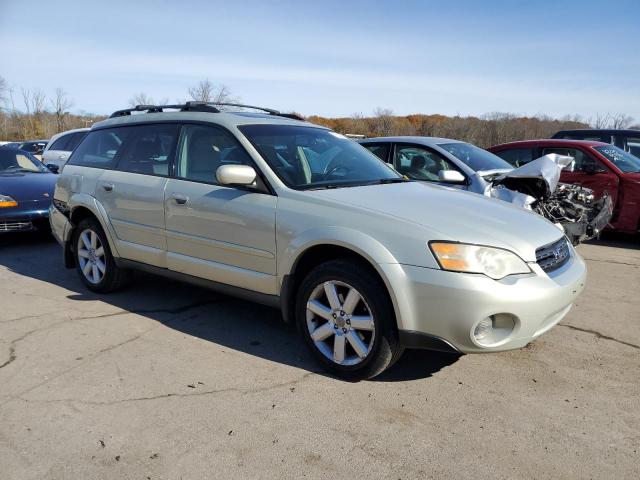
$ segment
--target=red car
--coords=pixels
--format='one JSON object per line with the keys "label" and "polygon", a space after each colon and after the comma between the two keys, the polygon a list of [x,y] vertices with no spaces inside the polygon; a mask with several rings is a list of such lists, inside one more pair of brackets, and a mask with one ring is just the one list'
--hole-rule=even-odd
{"label": "red car", "polygon": [[564,183],[578,184],[593,190],[596,197],[601,197],[606,191],[610,195],[614,206],[613,215],[609,225],[613,230],[630,233],[640,232],[640,159],[616,146],[601,142],[577,140],[545,139],[539,140],[513,142],[494,146],[487,149],[516,167],[547,154],[552,153],[571,156],[575,159],[572,169],[565,168],[562,172],[560,181]]}

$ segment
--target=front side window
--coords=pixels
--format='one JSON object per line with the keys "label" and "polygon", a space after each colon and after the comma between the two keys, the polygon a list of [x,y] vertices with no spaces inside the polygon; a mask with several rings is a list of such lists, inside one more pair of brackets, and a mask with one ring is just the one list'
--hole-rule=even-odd
{"label": "front side window", "polygon": [[118,127],[91,131],[69,158],[68,164],[75,165],[110,169],[114,167],[116,159],[116,155],[122,150],[122,147],[132,128],[124,127]]}
{"label": "front side window", "polygon": [[573,171],[578,172],[590,173],[597,172],[603,172],[607,170],[597,161],[582,151],[574,148],[545,148],[542,152],[543,155],[552,154],[552,153],[565,156],[569,156],[574,158]]}
{"label": "front side window", "polygon": [[251,165],[251,159],[233,135],[223,129],[213,126],[188,124],[183,126],[183,130],[179,143],[176,177],[185,179],[213,184],[217,184],[216,171],[220,166],[230,164],[238,164]]}
{"label": "front side window", "polygon": [[130,131],[118,160],[117,169],[123,171],[151,175],[168,176],[170,164],[177,140],[179,128],[177,124],[150,124],[128,127]]}
{"label": "front side window", "polygon": [[485,150],[470,144],[459,142],[460,143],[439,144],[438,146],[442,148],[460,160],[475,171],[488,171],[498,169],[512,169],[511,165],[499,157]]}
{"label": "front side window", "polygon": [[28,172],[40,173],[48,171],[37,159],[30,154],[24,151],[12,149],[0,149],[0,174],[6,174]]}
{"label": "front side window", "polygon": [[439,176],[439,171],[453,170],[460,171],[456,166],[442,156],[425,148],[414,146],[404,145],[397,145],[395,152],[394,163],[397,171],[402,174],[412,179],[423,181],[440,181]]}
{"label": "front side window", "polygon": [[532,148],[513,148],[515,149],[504,150],[494,153],[498,156],[510,164],[515,167],[519,167],[525,165],[533,160],[534,153]]}
{"label": "front side window", "polygon": [[314,127],[287,125],[246,125],[239,128],[282,181],[291,188],[300,189],[333,188],[400,181],[405,181],[400,175],[361,145],[343,136],[329,130]]}
{"label": "front side window", "polygon": [[640,172],[640,158],[637,157],[617,147],[610,145],[606,146],[598,146],[593,148],[604,156],[619,169],[624,172]]}

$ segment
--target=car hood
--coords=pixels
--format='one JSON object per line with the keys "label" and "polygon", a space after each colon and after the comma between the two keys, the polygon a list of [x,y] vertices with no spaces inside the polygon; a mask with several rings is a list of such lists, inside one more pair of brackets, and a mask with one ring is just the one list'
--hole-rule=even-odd
{"label": "car hood", "polygon": [[[373,211],[388,217],[390,222],[397,219],[423,227],[426,232],[422,231],[419,235],[425,235],[424,241],[435,240],[449,240],[500,247],[515,251],[526,261],[535,261],[535,249],[558,240],[563,234],[558,228],[537,214],[511,205],[507,203],[461,190],[416,182],[321,190],[306,192],[314,197],[335,203],[336,207],[341,209],[350,208]],[[402,228],[397,225],[390,224],[390,228]]]}
{"label": "car hood", "polygon": [[30,201],[37,200],[52,199],[55,185],[58,177],[54,174],[45,172],[43,173],[33,173],[20,172],[20,173],[0,174],[0,194],[8,195],[18,201]]}
{"label": "car hood", "polygon": [[548,198],[555,190],[560,178],[561,170],[569,165],[574,161],[573,157],[559,155],[557,154],[547,154],[520,167],[506,172],[492,179],[492,184],[494,187],[502,185],[511,190],[523,193],[529,194],[538,199]]}

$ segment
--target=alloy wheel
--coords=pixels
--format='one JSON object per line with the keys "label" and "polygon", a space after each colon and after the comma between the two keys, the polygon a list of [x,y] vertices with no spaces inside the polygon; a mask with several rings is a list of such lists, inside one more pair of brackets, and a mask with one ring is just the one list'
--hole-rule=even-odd
{"label": "alloy wheel", "polygon": [[92,284],[99,284],[104,277],[106,270],[106,260],[104,248],[97,233],[91,229],[86,229],[78,236],[77,253],[80,268],[86,280]]}
{"label": "alloy wheel", "polygon": [[358,364],[365,360],[373,347],[375,338],[375,324],[373,315],[362,295],[353,287],[343,282],[337,281],[326,281],[316,286],[308,299],[306,309],[306,322],[310,336],[316,347],[326,358],[337,364],[350,366]]}

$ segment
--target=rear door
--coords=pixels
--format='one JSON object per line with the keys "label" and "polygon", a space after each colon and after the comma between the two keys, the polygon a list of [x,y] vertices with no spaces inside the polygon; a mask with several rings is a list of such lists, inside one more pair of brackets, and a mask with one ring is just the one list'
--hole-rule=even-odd
{"label": "rear door", "polygon": [[120,130],[122,144],[117,153],[115,169],[105,170],[99,179],[96,191],[96,197],[106,210],[110,222],[115,232],[118,252],[124,258],[160,267],[166,267],[166,249],[164,206],[164,193],[177,143],[179,128],[177,124],[162,123],[123,127]]}
{"label": "rear door", "polygon": [[246,289],[268,294],[276,294],[276,251],[275,234],[276,196],[241,187],[235,188],[219,185],[216,178],[216,170],[223,164],[246,164],[256,168],[248,154],[231,133],[221,127],[202,124],[185,124],[182,128],[176,159],[174,178],[169,180],[165,192],[166,235],[167,241],[167,265],[171,270]]}
{"label": "rear door", "polygon": [[606,191],[611,196],[614,206],[618,197],[619,180],[618,176],[606,167],[602,162],[589,152],[579,148],[553,147],[547,147],[542,149],[541,155],[553,153],[570,156],[575,159],[573,171],[563,169],[561,174],[560,181],[565,183],[576,184],[592,189],[597,197],[602,196]]}

